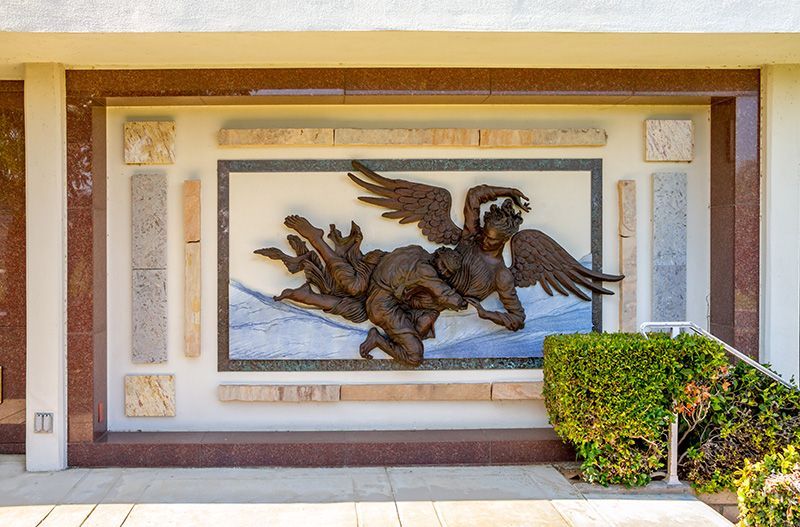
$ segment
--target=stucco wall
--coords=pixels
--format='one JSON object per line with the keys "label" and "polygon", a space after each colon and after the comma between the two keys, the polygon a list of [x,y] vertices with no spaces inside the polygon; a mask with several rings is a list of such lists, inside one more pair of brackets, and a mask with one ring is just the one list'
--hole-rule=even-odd
{"label": "stucco wall", "polygon": [[300,3],[275,0],[230,0],[223,2],[208,2],[200,0],[118,0],[114,1],[74,0],[39,1],[9,0],[0,5],[0,31],[39,32],[195,32],[290,31],[356,31],[361,30],[436,31],[593,32],[711,32],[723,33],[790,32],[800,30],[800,11],[795,4],[777,0],[754,2],[747,0],[675,0],[671,1],[609,0],[521,2],[517,0],[497,0],[490,2],[447,0],[436,2],[421,0],[344,1],[314,0]]}
{"label": "stucco wall", "polygon": [[[225,430],[461,428],[520,427],[547,426],[547,419],[542,402],[279,403],[220,403],[215,393],[219,382],[306,383],[353,382],[455,382],[541,379],[541,371],[521,370],[369,372],[288,372],[260,373],[216,372],[216,159],[272,159],[332,157],[366,159],[388,155],[383,147],[220,149],[214,137],[219,127],[278,126],[433,126],[544,127],[565,126],[606,128],[609,135],[607,147],[546,149],[404,148],[391,154],[402,157],[602,157],[604,164],[604,268],[610,272],[618,271],[617,215],[617,179],[636,179],[638,186],[639,280],[639,322],[650,319],[651,206],[652,202],[651,173],[657,171],[685,171],[689,174],[688,247],[688,317],[705,327],[709,286],[709,115],[707,107],[591,106],[312,106],[140,108],[110,108],[108,116],[108,271],[116,287],[109,287],[108,421],[110,430]],[[169,363],[159,365],[134,365],[130,359],[130,174],[165,171],[169,181],[168,231]],[[203,180],[203,246],[202,357],[188,360],[182,353],[182,295],[181,180],[194,177]],[[135,167],[122,165],[122,122],[149,118],[175,119],[177,130],[177,164],[169,167]],[[127,418],[123,411],[123,376],[132,373],[176,373],[177,413],[176,418]],[[643,122],[644,118],[692,118],[696,128],[696,157],[693,163],[644,163]],[[604,299],[604,329],[617,330],[617,296]],[[391,236],[411,228],[385,221],[385,232]],[[349,191],[344,194],[347,205],[362,210]],[[323,222],[335,212],[314,211]],[[277,242],[287,231],[276,223]],[[365,227],[366,240],[379,234]],[[571,215],[566,211],[558,221],[571,222]],[[272,269],[269,262],[264,263],[265,272]]]}

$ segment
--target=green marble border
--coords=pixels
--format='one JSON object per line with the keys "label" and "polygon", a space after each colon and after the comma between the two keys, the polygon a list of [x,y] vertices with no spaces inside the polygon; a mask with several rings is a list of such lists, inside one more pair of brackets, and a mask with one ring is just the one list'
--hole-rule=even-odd
{"label": "green marble border", "polygon": [[[362,360],[358,359],[336,360],[230,360],[228,355],[229,341],[229,183],[231,173],[286,172],[352,172],[351,159],[294,160],[218,160],[218,371],[364,371],[387,370],[529,369],[542,367],[542,357],[504,358],[425,359],[419,368],[411,368],[390,360]],[[366,159],[370,167],[379,172],[464,171],[590,171],[591,249],[593,270],[602,271],[602,158],[585,159]],[[602,331],[602,299],[600,295],[592,294],[592,322],[594,331]]]}

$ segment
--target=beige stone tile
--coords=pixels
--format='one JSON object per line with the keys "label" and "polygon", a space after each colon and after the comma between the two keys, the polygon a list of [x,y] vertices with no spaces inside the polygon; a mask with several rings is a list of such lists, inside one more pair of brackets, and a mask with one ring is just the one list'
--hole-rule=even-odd
{"label": "beige stone tile", "polygon": [[640,494],[628,495],[598,494],[584,494],[586,498],[597,511],[616,525],[620,527],[638,527],[645,525],[656,527],[693,527],[701,525],[705,527],[730,527],[731,523],[711,508],[690,496],[678,496],[674,495],[658,496]]}
{"label": "beige stone tile", "polygon": [[293,146],[312,145],[322,145],[333,146],[334,133],[332,128],[261,128],[257,129],[221,129],[218,134],[218,145],[223,146],[250,146],[254,147],[265,146],[276,146],[289,145]]}
{"label": "beige stone tile", "polygon": [[549,501],[553,508],[557,511],[570,527],[608,527],[616,525],[610,520],[598,511],[586,500],[581,497],[577,498],[563,499],[550,499]]}
{"label": "beige stone tile", "polygon": [[618,229],[620,248],[620,273],[626,276],[619,285],[619,318],[620,330],[624,332],[634,332],[638,330],[637,301],[637,249],[636,226],[637,217],[636,200],[636,182],[632,180],[619,180],[618,185],[619,209],[619,222]]}
{"label": "beige stone tile", "polygon": [[[188,504],[184,503],[142,504],[135,505],[123,527],[158,527],[166,525],[174,525],[198,527],[248,527],[266,525],[270,527],[298,527],[303,526],[354,527],[358,526],[355,507],[352,502],[333,503],[247,504]],[[165,523],[164,518],[169,518],[169,523]]]}
{"label": "beige stone tile", "polygon": [[491,400],[491,383],[418,383],[416,384],[364,384],[342,385],[341,390],[341,401],[437,401],[458,400]]}
{"label": "beige stone tile", "polygon": [[401,525],[405,526],[426,527],[443,527],[440,521],[436,510],[433,503],[429,501],[403,501],[397,500],[396,505]]}
{"label": "beige stone tile", "polygon": [[126,375],[125,380],[125,408],[126,416],[133,417],[164,417],[175,416],[175,375]]}
{"label": "beige stone tile", "polygon": [[689,162],[693,160],[694,154],[694,137],[693,122],[689,120],[675,120],[656,119],[645,121],[646,161],[665,162],[673,162],[678,161]]}
{"label": "beige stone tile", "polygon": [[607,134],[604,129],[590,128],[554,128],[550,129],[480,129],[480,147],[554,147],[587,146],[605,146],[607,142]]}
{"label": "beige stone tile", "polygon": [[42,522],[39,527],[80,527],[94,508],[95,504],[70,504],[66,505],[57,505],[47,516]]}
{"label": "beige stone tile", "polygon": [[335,145],[383,146],[388,145],[411,146],[479,146],[479,133],[478,129],[453,128],[378,129],[336,128],[335,133]]}
{"label": "beige stone tile", "polygon": [[126,164],[148,165],[157,164],[171,164],[175,162],[175,123],[171,121],[136,121],[124,123],[124,160]]}
{"label": "beige stone tile", "polygon": [[24,505],[12,506],[6,505],[0,507],[0,525],[12,527],[37,527],[55,506],[51,505]]}
{"label": "beige stone tile", "polygon": [[101,504],[97,505],[82,525],[81,527],[118,527],[122,526],[131,510],[134,504],[116,503],[112,504]]}
{"label": "beige stone tile", "polygon": [[386,501],[374,502],[356,502],[356,511],[358,519],[358,527],[401,527],[397,509],[394,502],[391,498]]}
{"label": "beige stone tile", "polygon": [[543,381],[534,381],[532,382],[496,382],[492,384],[492,400],[538,400],[543,398]]}
{"label": "beige stone tile", "polygon": [[517,499],[501,500],[485,500],[478,499],[474,500],[447,501],[437,502],[434,505],[443,524],[449,527],[469,527],[501,525],[505,527],[569,527],[569,525],[551,504],[548,500],[542,499],[521,500]]}
{"label": "beige stone tile", "polygon": [[201,228],[200,224],[201,210],[201,182],[198,180],[188,180],[183,182],[183,206],[184,242],[196,242],[201,240]]}
{"label": "beige stone tile", "polygon": [[272,402],[327,402],[340,401],[340,385],[276,385],[254,384],[220,384],[218,388],[219,401]]}
{"label": "beige stone tile", "polygon": [[200,357],[201,351],[201,242],[185,243],[184,292],[184,355],[188,357]]}

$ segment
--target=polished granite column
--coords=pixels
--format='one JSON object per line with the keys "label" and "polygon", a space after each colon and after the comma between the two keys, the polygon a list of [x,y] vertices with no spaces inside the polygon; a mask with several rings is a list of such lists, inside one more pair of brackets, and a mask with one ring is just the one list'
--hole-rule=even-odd
{"label": "polished granite column", "polygon": [[710,330],[715,335],[753,358],[758,358],[759,352],[760,167],[759,154],[759,100],[756,95],[711,100],[711,234],[711,265]]}

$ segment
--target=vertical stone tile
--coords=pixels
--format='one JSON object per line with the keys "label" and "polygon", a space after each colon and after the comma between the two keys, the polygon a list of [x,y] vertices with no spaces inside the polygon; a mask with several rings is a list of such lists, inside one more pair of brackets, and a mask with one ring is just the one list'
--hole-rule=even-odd
{"label": "vertical stone tile", "polygon": [[652,291],[652,321],[683,321],[686,317],[686,295],[687,279],[686,275],[687,257],[687,175],[683,173],[653,173],[653,268]]}
{"label": "vertical stone tile", "polygon": [[201,286],[201,242],[185,243],[184,296],[184,352],[186,357],[200,357],[200,343]]}
{"label": "vertical stone tile", "polygon": [[136,122],[125,122],[124,127],[124,160],[126,164],[171,164],[175,162],[175,153],[174,149],[175,137],[175,123],[171,121],[140,121]]}
{"label": "vertical stone tile", "polygon": [[626,276],[620,284],[619,297],[619,326],[621,332],[637,332],[637,251],[636,228],[637,215],[636,206],[636,182],[632,180],[619,180],[618,184],[619,206],[619,223],[618,230],[620,246],[620,273]]}
{"label": "vertical stone tile", "polygon": [[646,161],[667,162],[681,161],[688,162],[693,161],[694,151],[694,145],[693,124],[691,120],[645,120],[646,149]]}
{"label": "vertical stone tile", "polygon": [[167,361],[167,307],[166,270],[159,269],[133,270],[132,313],[133,323],[132,346],[132,362],[137,363],[162,363]]}
{"label": "vertical stone tile", "polygon": [[166,269],[166,255],[167,237],[166,233],[167,213],[167,183],[166,176],[162,174],[136,174],[131,177],[132,245],[132,269]]}
{"label": "vertical stone tile", "polygon": [[175,416],[175,375],[127,375],[125,379],[125,415],[131,417],[166,417]]}
{"label": "vertical stone tile", "polygon": [[198,180],[186,180],[183,185],[183,208],[184,242],[195,242],[200,241],[201,192],[201,182]]}

